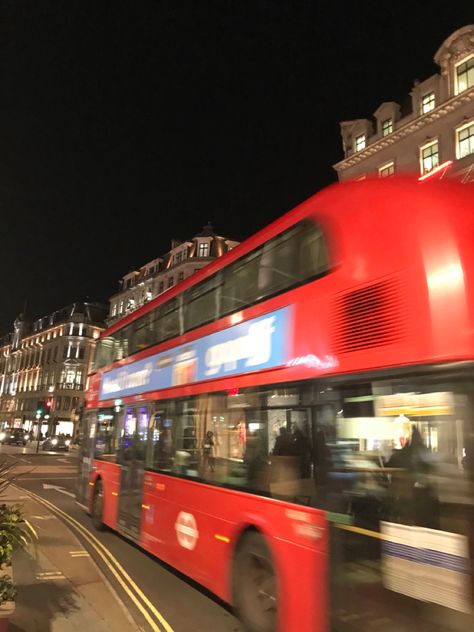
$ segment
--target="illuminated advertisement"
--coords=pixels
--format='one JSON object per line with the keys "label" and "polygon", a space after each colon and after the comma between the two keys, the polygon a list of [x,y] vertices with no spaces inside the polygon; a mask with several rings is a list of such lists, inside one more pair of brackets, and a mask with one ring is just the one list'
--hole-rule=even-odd
{"label": "illuminated advertisement", "polygon": [[118,397],[133,395],[214,378],[219,378],[277,367],[285,364],[290,356],[288,347],[291,307],[285,307],[275,311],[166,351],[106,372],[101,377],[99,400],[106,400]]}

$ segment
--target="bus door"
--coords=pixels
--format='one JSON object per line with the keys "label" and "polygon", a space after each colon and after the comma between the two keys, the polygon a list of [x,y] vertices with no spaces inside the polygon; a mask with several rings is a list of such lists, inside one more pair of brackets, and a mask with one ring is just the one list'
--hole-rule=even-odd
{"label": "bus door", "polygon": [[140,530],[140,524],[144,473],[149,415],[149,410],[147,406],[133,406],[124,408],[121,434],[119,442],[118,459],[121,469],[118,529],[135,540],[139,540]]}
{"label": "bus door", "polygon": [[76,499],[80,504],[87,505],[89,500],[89,494],[90,490],[89,485],[90,477],[92,469],[94,454],[94,443],[97,415],[97,411],[88,411],[82,413],[79,425],[78,437],[79,439],[79,457],[78,459],[79,469],[76,492]]}

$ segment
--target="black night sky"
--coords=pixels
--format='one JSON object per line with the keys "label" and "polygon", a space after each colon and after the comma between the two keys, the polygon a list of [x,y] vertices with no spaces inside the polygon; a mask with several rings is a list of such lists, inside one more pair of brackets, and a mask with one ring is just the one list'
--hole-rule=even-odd
{"label": "black night sky", "polygon": [[106,302],[123,274],[168,250],[171,237],[190,238],[210,219],[218,232],[241,240],[336,178],[331,165],[342,157],[338,121],[370,115],[382,101],[406,98],[416,77],[423,79],[436,71],[432,56],[448,34],[474,20],[472,1],[383,3],[370,0],[347,2],[263,0],[0,0],[3,35],[0,72],[0,134],[1,274],[0,333],[7,332],[27,299],[27,315],[35,318],[83,297]]}

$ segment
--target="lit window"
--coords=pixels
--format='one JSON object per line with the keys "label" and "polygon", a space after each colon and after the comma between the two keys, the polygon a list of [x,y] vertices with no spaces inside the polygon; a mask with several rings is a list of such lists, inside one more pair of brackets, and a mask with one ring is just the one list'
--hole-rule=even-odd
{"label": "lit window", "polygon": [[474,85],[474,56],[473,56],[457,66],[456,67],[456,95],[466,90]]}
{"label": "lit window", "polygon": [[474,122],[472,122],[457,130],[456,131],[456,157],[459,159],[469,155],[474,154]]}
{"label": "lit window", "polygon": [[435,108],[435,96],[434,92],[430,92],[422,97],[420,109],[421,109],[421,114],[424,114],[431,111]]}
{"label": "lit window", "polygon": [[112,311],[111,313],[112,317],[115,317],[117,313],[117,304],[114,303],[112,306]]}
{"label": "lit window", "polygon": [[198,256],[201,257],[208,257],[209,251],[209,244],[205,243],[200,243],[199,245],[198,252]]}
{"label": "lit window", "polygon": [[393,120],[390,118],[382,122],[381,128],[382,130],[382,136],[386,136],[392,133],[393,131]]}
{"label": "lit window", "polygon": [[439,150],[438,141],[436,140],[425,145],[420,148],[420,169],[422,175],[428,173],[439,165]]}
{"label": "lit window", "polygon": [[367,135],[363,134],[358,136],[355,139],[355,151],[357,152],[363,150],[366,146],[366,136]]}
{"label": "lit window", "polygon": [[123,312],[124,302],[125,301],[120,301],[118,313],[121,314]]}
{"label": "lit window", "polygon": [[386,164],[379,167],[378,172],[379,177],[388,177],[394,175],[395,169],[393,160],[392,162],[386,163]]}

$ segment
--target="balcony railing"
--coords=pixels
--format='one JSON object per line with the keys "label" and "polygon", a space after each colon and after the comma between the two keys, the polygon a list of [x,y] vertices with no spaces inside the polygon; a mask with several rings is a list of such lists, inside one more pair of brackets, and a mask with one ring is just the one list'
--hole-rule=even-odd
{"label": "balcony railing", "polygon": [[61,383],[56,383],[56,389],[59,390],[83,390],[84,388],[84,384],[82,383],[68,382],[59,382]]}

